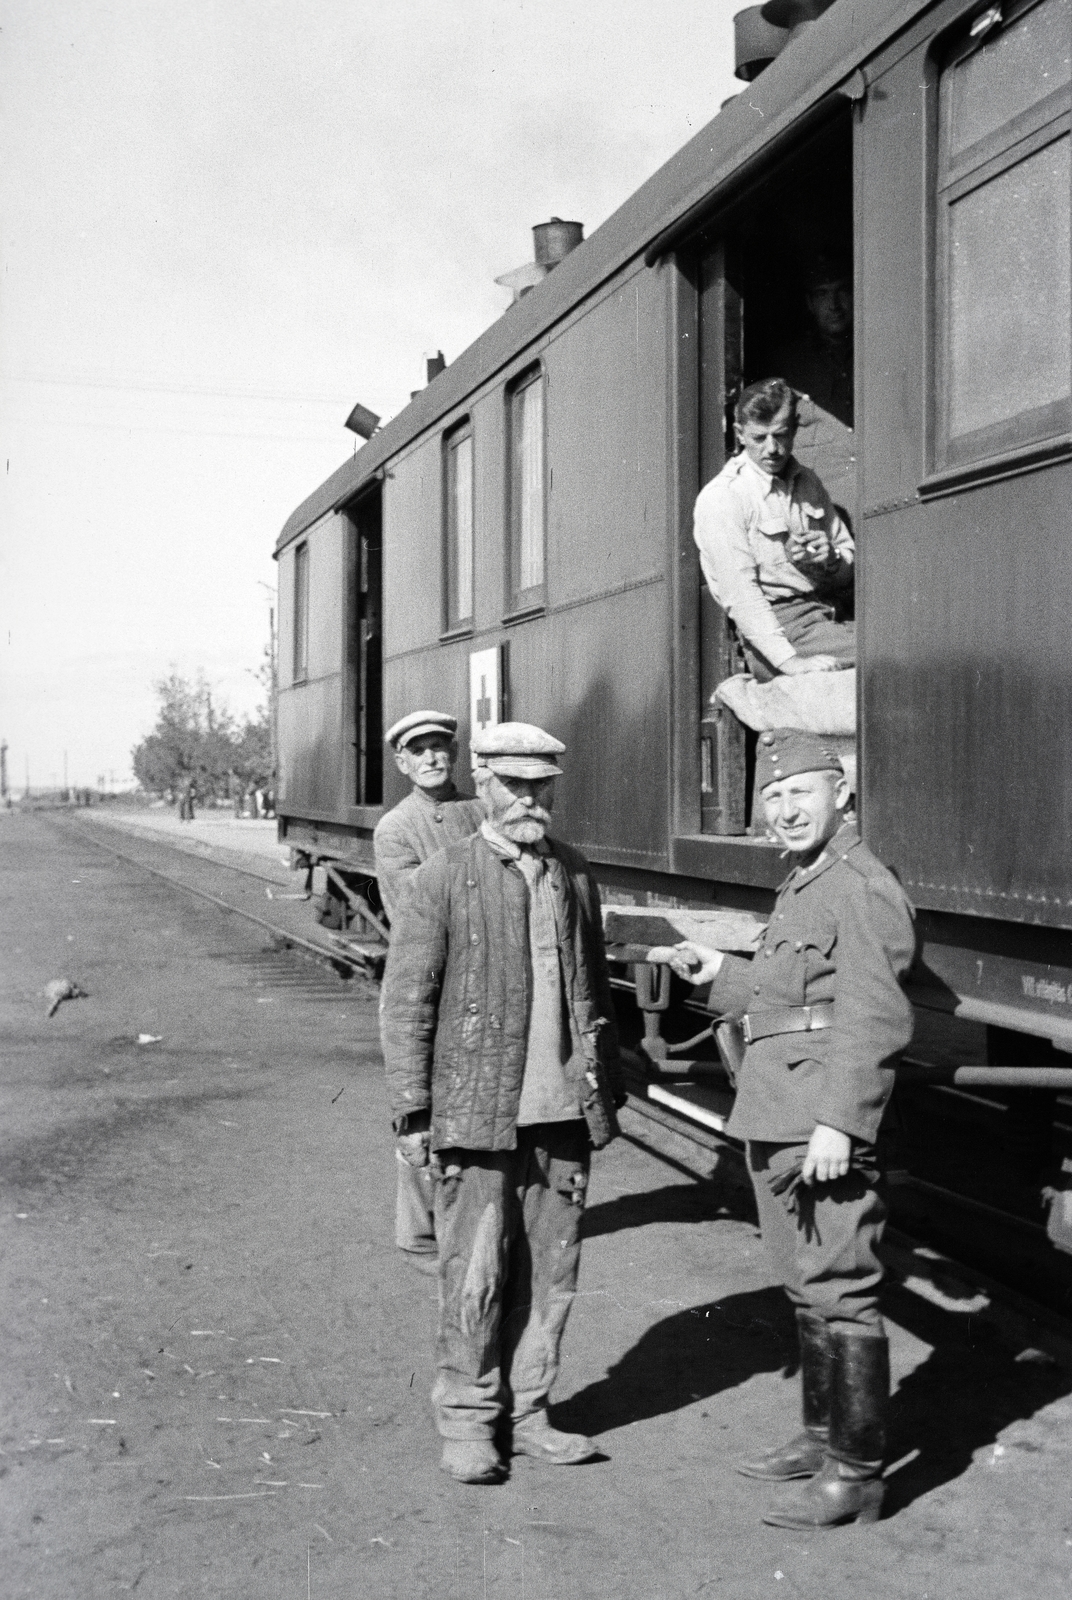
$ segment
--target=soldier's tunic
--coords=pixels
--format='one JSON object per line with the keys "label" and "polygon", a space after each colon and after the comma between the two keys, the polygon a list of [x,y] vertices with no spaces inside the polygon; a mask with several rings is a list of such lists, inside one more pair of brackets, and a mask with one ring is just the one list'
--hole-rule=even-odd
{"label": "soldier's tunic", "polygon": [[[392,922],[396,919],[407,882],[417,867],[441,849],[469,837],[479,828],[485,812],[480,800],[459,794],[453,784],[433,797],[417,786],[379,821],[373,835],[376,869],[381,900]],[[399,1156],[396,1204],[396,1242],[398,1248],[421,1255],[435,1252],[434,1213],[434,1189],[430,1168],[412,1169]]]}
{"label": "soldier's tunic", "polygon": [[[893,1084],[895,1060],[912,1035],[911,1007],[901,987],[915,948],[912,908],[896,879],[869,851],[851,825],[845,823],[812,865],[796,867],[781,886],[763,943],[752,960],[727,955],[710,991],[708,1004],[717,1014],[749,1018],[758,1032],[783,1020],[804,1020],[800,1008],[813,1006],[829,1026],[813,1031],[777,1031],[748,1044],[728,1131],[745,1140],[762,1230],[793,1302],[855,1332],[882,1332],[876,1296],[883,1271],[874,1251],[886,1217],[873,1146]],[[786,1188],[817,1123],[833,1127],[853,1137],[853,1166],[847,1176],[832,1183]]]}

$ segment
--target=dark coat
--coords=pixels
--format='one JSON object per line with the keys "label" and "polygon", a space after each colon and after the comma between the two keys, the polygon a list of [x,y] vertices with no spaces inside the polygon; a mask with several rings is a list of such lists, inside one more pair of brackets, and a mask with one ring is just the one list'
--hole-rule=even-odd
{"label": "dark coat", "polygon": [[728,1131],[740,1138],[777,1142],[807,1141],[817,1123],[833,1127],[866,1143],[873,1143],[893,1085],[895,1060],[912,1035],[912,1010],[901,986],[916,949],[912,908],[894,875],[871,854],[850,825],[843,825],[818,864],[794,870],[781,886],[762,945],[752,960],[727,955],[707,1001],[714,1012],[735,1017],[767,1009],[833,1002],[832,1027],[820,1031],[779,1034],[757,1040],[747,1048]]}
{"label": "dark coat", "polygon": [[[392,1115],[396,1117],[431,1107],[432,1148],[515,1149],[516,1126],[525,1060],[532,984],[528,934],[528,890],[520,868],[494,851],[479,833],[438,853],[413,873],[394,926],[381,995],[381,1031]],[[596,1149],[618,1132],[614,1111],[621,1084],[616,1030],[604,950],[598,889],[584,856],[558,841],[550,841],[548,864],[574,1050],[563,1069],[568,1083],[575,1085]]]}

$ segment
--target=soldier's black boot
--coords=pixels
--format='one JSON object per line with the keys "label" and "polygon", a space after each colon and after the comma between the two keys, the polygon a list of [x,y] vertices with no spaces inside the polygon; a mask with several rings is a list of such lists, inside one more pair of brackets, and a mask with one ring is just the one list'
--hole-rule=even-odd
{"label": "soldier's black boot", "polygon": [[781,1497],[762,1518],[767,1524],[798,1529],[833,1527],[848,1523],[877,1521],[885,1494],[882,1477],[889,1385],[888,1343],[885,1337],[833,1334],[834,1353],[828,1457],[821,1471],[809,1483]]}
{"label": "soldier's black boot", "polygon": [[820,1471],[826,1458],[829,1429],[833,1359],[833,1340],[826,1320],[806,1310],[796,1312],[800,1354],[803,1430],[789,1441],[737,1465],[737,1471],[748,1477],[778,1482],[813,1476]]}

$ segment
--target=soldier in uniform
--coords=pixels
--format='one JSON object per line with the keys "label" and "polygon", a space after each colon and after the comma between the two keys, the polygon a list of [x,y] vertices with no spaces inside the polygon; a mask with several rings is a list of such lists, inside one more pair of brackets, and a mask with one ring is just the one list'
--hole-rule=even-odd
{"label": "soldier in uniform", "polygon": [[443,1445],[442,1469],[461,1482],[491,1483],[503,1476],[506,1453],[527,1455],[547,1465],[574,1465],[597,1453],[592,1440],[553,1428],[546,1410],[577,1278],[590,1153],[616,1134],[615,1107],[623,1098],[597,887],[584,857],[547,833],[563,744],[527,723],[504,723],[473,737],[477,786],[487,814],[478,834],[441,852],[419,868],[396,921],[384,978],[381,1025],[391,1106],[399,1148],[417,1168],[435,1162],[440,1304],[434,1405]]}
{"label": "soldier in uniform", "polygon": [[[419,710],[400,718],[385,735],[399,769],[412,785],[411,792],[379,821],[373,835],[376,869],[381,900],[391,921],[395,920],[404,888],[417,867],[440,849],[472,834],[480,826],[484,807],[475,798],[459,793],[452,780],[457,756],[457,717],[437,711]],[[433,1191],[430,1169],[415,1170],[399,1157],[396,1205],[396,1245],[415,1266],[434,1271],[435,1244]]]}
{"label": "soldier in uniform", "polygon": [[659,953],[695,984],[709,986],[708,1005],[717,1014],[741,1019],[746,1046],[729,1132],[744,1140],[764,1241],[796,1310],[801,1356],[804,1432],[738,1468],[746,1475],[770,1481],[811,1479],[804,1487],[788,1492],[763,1518],[774,1525],[803,1528],[877,1519],[883,1498],[882,1470],[889,1377],[888,1348],[877,1297],[884,1272],[876,1252],[886,1218],[874,1144],[892,1086],[895,1060],[912,1035],[911,1008],[901,986],[914,954],[913,912],[899,884],[841,817],[850,795],[838,756],[814,734],[780,731],[760,734],[756,780],[769,826],[796,862],[780,890],[761,947],[752,961],[688,943]]}

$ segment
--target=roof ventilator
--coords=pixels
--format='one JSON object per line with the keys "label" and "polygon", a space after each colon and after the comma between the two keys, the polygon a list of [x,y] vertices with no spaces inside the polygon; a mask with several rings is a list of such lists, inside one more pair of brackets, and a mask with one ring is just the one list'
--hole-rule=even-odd
{"label": "roof ventilator", "polygon": [[786,46],[796,38],[832,4],[834,0],[765,0],[765,4],[748,7],[734,15],[735,61],[734,75],[746,82],[751,82],[770,65]]}
{"label": "roof ventilator", "polygon": [[544,278],[574,249],[584,241],[583,223],[553,217],[547,222],[533,226],[534,260],[495,279],[497,284],[510,290],[515,304]]}

